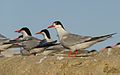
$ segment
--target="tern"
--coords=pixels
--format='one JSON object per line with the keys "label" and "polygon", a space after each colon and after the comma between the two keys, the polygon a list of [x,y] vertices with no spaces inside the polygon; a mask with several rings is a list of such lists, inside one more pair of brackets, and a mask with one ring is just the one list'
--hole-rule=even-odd
{"label": "tern", "polygon": [[114,48],[120,48],[120,42],[119,42],[112,47]]}
{"label": "tern", "polygon": [[[37,46],[38,46],[41,41],[42,40],[35,37],[33,37],[29,29],[30,28],[24,27],[15,31],[16,32],[21,33],[23,37],[22,40],[24,41],[20,43],[23,47],[24,48],[20,51],[22,55],[30,55],[32,51],[34,52],[34,50],[31,49],[33,49]],[[35,49],[35,50],[40,51],[39,49]]]}
{"label": "tern", "polygon": [[[30,32],[29,28],[25,27],[21,28],[21,29],[14,31],[20,33],[23,35],[23,40],[22,38],[23,42],[21,42],[21,46],[23,46],[23,49],[20,51],[22,55],[29,55],[34,53],[43,52],[46,48],[47,47],[54,45],[55,42],[58,42],[56,41],[46,42],[49,41],[50,41],[50,39],[44,40],[45,39],[42,40],[32,36],[31,32]],[[47,35],[46,34],[46,36],[47,36]]]}
{"label": "tern", "polygon": [[77,51],[79,50],[83,50],[90,47],[95,44],[99,42],[101,42],[108,39],[108,38],[112,37],[112,35],[116,34],[116,33],[105,35],[96,37],[86,36],[79,35],[70,33],[66,31],[66,30],[60,21],[56,21],[52,23],[53,24],[47,27],[50,28],[55,28],[58,34],[60,42],[62,45],[64,47],[68,49],[70,49],[69,56],[73,53],[72,52],[76,51],[76,54],[79,53]]}
{"label": "tern", "polygon": [[22,47],[17,44],[20,40],[21,36],[18,37],[18,38],[11,40],[10,39],[6,37],[1,34],[0,35],[0,52],[4,51],[10,48],[18,48]]}
{"label": "tern", "polygon": [[[44,53],[48,52],[48,54],[55,52],[53,53],[58,52],[60,52],[62,47],[59,42],[58,44],[57,41],[57,40],[52,41],[49,31],[46,29],[45,29],[41,30],[42,31],[35,33],[38,34],[42,34],[44,38],[43,40],[47,42],[43,42],[45,43],[43,44],[42,45],[47,48],[46,49],[44,52]],[[40,46],[41,44],[37,47],[42,47]]]}

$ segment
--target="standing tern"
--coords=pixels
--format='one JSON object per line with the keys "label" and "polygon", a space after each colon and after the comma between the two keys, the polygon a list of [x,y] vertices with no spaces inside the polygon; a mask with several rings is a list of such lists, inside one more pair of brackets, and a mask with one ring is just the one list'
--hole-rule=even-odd
{"label": "standing tern", "polygon": [[49,31],[46,29],[45,29],[41,30],[42,31],[35,33],[38,34],[42,34],[44,38],[47,42],[51,42],[52,41]]}
{"label": "standing tern", "polygon": [[55,28],[59,36],[60,43],[64,46],[63,47],[70,49],[69,56],[73,53],[72,52],[76,51],[76,54],[79,53],[77,51],[79,50],[83,50],[90,47],[95,44],[99,42],[101,42],[111,37],[113,37],[111,36],[117,33],[115,33],[102,36],[94,37],[88,36],[84,36],[70,33],[66,31],[64,27],[60,21],[56,21],[54,22],[53,22],[51,26],[47,27],[50,28]]}
{"label": "standing tern", "polygon": [[21,39],[25,41],[21,42],[21,44],[23,47],[23,49],[21,51],[22,55],[27,55],[31,54],[32,50],[34,52],[36,50],[36,51],[40,51],[40,49],[35,49],[34,48],[39,45],[39,44],[41,40],[37,38],[33,37],[30,31],[27,27],[24,27],[20,29],[15,31],[16,32],[21,33],[23,35],[23,39]]}
{"label": "standing tern", "polygon": [[[16,32],[21,33],[23,36],[23,40],[25,41],[21,42],[21,44],[23,47],[24,48],[20,51],[22,54],[23,55],[29,55],[34,53],[43,52],[46,48],[47,47],[54,45],[55,42],[58,42],[56,41],[47,42],[47,41],[51,41],[49,40],[51,39],[43,40],[33,37],[30,31],[27,27],[24,27],[20,29],[15,31]],[[47,34],[46,36],[48,36]]]}
{"label": "standing tern", "polygon": [[[47,55],[45,54],[47,51],[47,54],[54,53],[62,51],[60,50],[62,47],[59,42],[58,44],[57,41],[58,40],[52,41],[49,31],[46,29],[44,29],[42,30],[41,31],[36,33],[37,34],[42,34],[44,38],[44,41],[47,41],[43,43],[45,44],[42,44],[45,48],[46,46],[46,49],[43,54]],[[40,44],[39,47],[42,47],[40,46],[41,44]]]}
{"label": "standing tern", "polygon": [[[50,46],[55,45],[56,45],[57,40],[53,41],[52,41],[49,31],[46,29],[45,29],[41,30],[42,31],[35,33],[38,34],[42,34],[44,37],[43,41],[44,41],[46,42],[42,42],[49,46],[50,44]],[[43,45],[44,45],[44,44],[43,43]]]}

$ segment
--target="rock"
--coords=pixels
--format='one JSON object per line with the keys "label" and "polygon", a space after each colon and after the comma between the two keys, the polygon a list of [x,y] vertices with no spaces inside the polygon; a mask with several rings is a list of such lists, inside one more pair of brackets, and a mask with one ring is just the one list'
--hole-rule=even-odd
{"label": "rock", "polygon": [[[120,60],[120,49],[117,48],[113,48],[110,54],[110,56],[107,55],[107,51],[106,50],[102,52],[98,53],[95,55],[83,57],[63,57],[55,55],[56,56],[48,56],[46,57],[42,55],[36,56],[17,56],[7,57],[0,58],[0,75],[120,75],[120,64],[119,66]],[[38,63],[36,62],[39,62],[42,58],[42,62]],[[57,58],[58,57],[60,58]]]}

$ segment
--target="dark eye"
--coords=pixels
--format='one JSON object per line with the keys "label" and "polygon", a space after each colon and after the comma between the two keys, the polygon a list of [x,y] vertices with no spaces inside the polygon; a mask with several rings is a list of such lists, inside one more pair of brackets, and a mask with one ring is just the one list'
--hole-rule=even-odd
{"label": "dark eye", "polygon": [[59,25],[58,21],[56,24],[57,25]]}

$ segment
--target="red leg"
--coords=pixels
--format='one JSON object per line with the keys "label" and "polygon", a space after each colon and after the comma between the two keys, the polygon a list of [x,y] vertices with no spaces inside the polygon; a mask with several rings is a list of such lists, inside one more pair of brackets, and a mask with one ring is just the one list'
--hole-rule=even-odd
{"label": "red leg", "polygon": [[76,57],[77,53],[78,55],[78,50],[76,50],[75,53],[74,57]]}
{"label": "red leg", "polygon": [[65,50],[64,53],[65,54],[66,54]]}
{"label": "red leg", "polygon": [[71,57],[72,53],[72,51],[69,51],[68,57]]}

